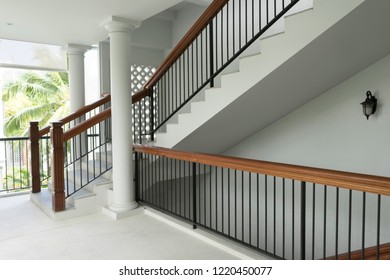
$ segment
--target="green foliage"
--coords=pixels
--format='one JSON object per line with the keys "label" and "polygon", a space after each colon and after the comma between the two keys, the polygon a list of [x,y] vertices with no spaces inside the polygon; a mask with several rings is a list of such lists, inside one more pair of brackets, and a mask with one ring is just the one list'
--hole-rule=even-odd
{"label": "green foliage", "polygon": [[69,97],[68,74],[64,72],[34,72],[30,71],[21,76],[19,80],[7,83],[3,88],[2,93],[2,99],[5,105],[5,135],[9,137],[12,136],[28,136],[29,122],[34,120],[39,121],[40,128],[47,125],[52,121],[58,120],[69,113]]}
{"label": "green foliage", "polygon": [[8,172],[8,173],[3,179],[3,185],[6,189],[10,190],[15,189],[22,189],[29,188],[30,186],[30,175],[29,171],[25,168],[19,169],[21,168],[15,168],[11,171],[13,172]]}

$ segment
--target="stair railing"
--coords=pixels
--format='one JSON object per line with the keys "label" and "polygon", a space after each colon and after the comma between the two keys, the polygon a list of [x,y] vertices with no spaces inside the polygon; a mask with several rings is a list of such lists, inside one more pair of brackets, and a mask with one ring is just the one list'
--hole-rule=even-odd
{"label": "stair railing", "polygon": [[[60,211],[65,210],[65,200],[72,195],[108,171],[112,168],[112,164],[107,162],[108,153],[109,149],[108,144],[111,139],[101,139],[101,133],[108,122],[110,122],[111,109],[108,108],[98,114],[64,132],[62,122],[53,122],[50,130],[52,146],[52,169],[53,201],[53,211]],[[100,160],[96,161],[98,152],[100,158],[105,157],[104,163]],[[96,166],[96,162],[99,162],[98,166]]]}
{"label": "stair railing", "polygon": [[153,141],[154,133],[201,91],[207,86],[213,87],[215,78],[251,45],[257,40],[276,22],[290,10],[300,0],[214,0],[183,38],[167,57],[159,68],[144,86],[137,96],[141,99],[147,97],[149,106],[150,124],[145,133],[149,133]]}
{"label": "stair railing", "polygon": [[[41,185],[48,181],[54,173],[52,171],[51,159],[43,151],[47,151],[52,149],[53,138],[50,142],[50,139],[54,137],[51,132],[52,126],[49,126],[39,129],[39,123],[35,121],[30,123],[30,133],[29,137],[31,153],[31,166],[32,188],[32,193],[39,193],[41,190]],[[105,95],[103,98],[93,103],[82,108],[57,122],[55,128],[59,129],[57,124],[61,123],[61,129],[65,132],[78,124],[99,114],[104,109],[110,106],[111,95]],[[110,135],[109,130],[110,128],[108,122],[105,128],[101,130],[102,135],[107,139]]]}
{"label": "stair railing", "polygon": [[135,173],[138,201],[171,215],[185,220],[197,227],[204,228],[276,258],[287,259],[389,259],[390,235],[390,224],[387,210],[390,205],[390,178],[271,162],[191,152],[178,151],[162,148],[134,145],[136,154]]}

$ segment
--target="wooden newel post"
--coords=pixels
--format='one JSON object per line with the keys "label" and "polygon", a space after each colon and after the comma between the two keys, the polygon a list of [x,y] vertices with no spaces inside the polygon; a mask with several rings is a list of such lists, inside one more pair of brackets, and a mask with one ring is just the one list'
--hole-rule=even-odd
{"label": "wooden newel post", "polygon": [[38,193],[41,191],[40,172],[40,162],[39,141],[39,131],[38,122],[33,120],[30,124],[29,139],[30,143],[31,163],[32,188],[32,193]]}
{"label": "wooden newel post", "polygon": [[65,210],[65,201],[64,178],[64,139],[63,135],[62,122],[53,122],[51,125],[51,129],[50,131],[52,147],[51,156],[51,168],[53,189],[52,198],[52,208],[54,212]]}

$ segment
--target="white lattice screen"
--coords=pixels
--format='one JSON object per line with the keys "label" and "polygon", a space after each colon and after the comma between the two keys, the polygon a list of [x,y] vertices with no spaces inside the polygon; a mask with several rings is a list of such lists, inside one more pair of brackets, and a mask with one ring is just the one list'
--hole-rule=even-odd
{"label": "white lattice screen", "polygon": [[[140,142],[143,140],[149,140],[150,136],[149,134],[152,129],[151,125],[150,112],[150,102],[149,97],[147,97],[135,104],[134,103],[132,110],[133,120],[133,142]],[[146,83],[156,70],[157,69],[151,66],[137,65],[131,65],[131,87],[133,95],[142,89],[143,85]],[[154,114],[155,117],[158,114]],[[156,108],[153,109],[156,111]]]}

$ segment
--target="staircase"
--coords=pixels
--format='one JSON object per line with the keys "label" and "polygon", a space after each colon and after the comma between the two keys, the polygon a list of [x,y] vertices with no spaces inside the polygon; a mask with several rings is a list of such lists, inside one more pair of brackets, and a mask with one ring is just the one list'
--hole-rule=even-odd
{"label": "staircase", "polygon": [[389,1],[375,1],[353,0],[342,1],[334,0],[314,0],[312,9],[306,5],[300,10],[285,17],[284,22],[284,32],[267,36],[260,39],[261,54],[253,54],[259,47],[252,47],[248,53],[240,58],[238,67],[231,66],[229,71],[223,73],[215,87],[206,89],[188,104],[157,133],[155,146],[211,153],[221,153],[269,125],[375,62],[389,53],[390,41],[383,33],[390,28],[389,23],[386,19],[390,6]]}
{"label": "staircase", "polygon": [[76,190],[76,192],[69,196],[66,201],[66,211],[54,212],[52,209],[52,199],[51,195],[52,191],[52,185],[50,181],[48,188],[36,194],[31,194],[31,200],[35,202],[48,216],[55,220],[59,220],[81,216],[99,212],[101,212],[103,207],[109,205],[110,201],[110,194],[112,190],[112,170],[106,172],[99,177],[83,187],[87,178],[93,178],[93,169],[96,168],[107,165],[112,166],[111,150],[105,152],[97,152],[95,156],[95,160],[91,160],[87,162],[82,162],[81,167],[73,170],[69,170],[65,176],[65,190],[66,196]]}

